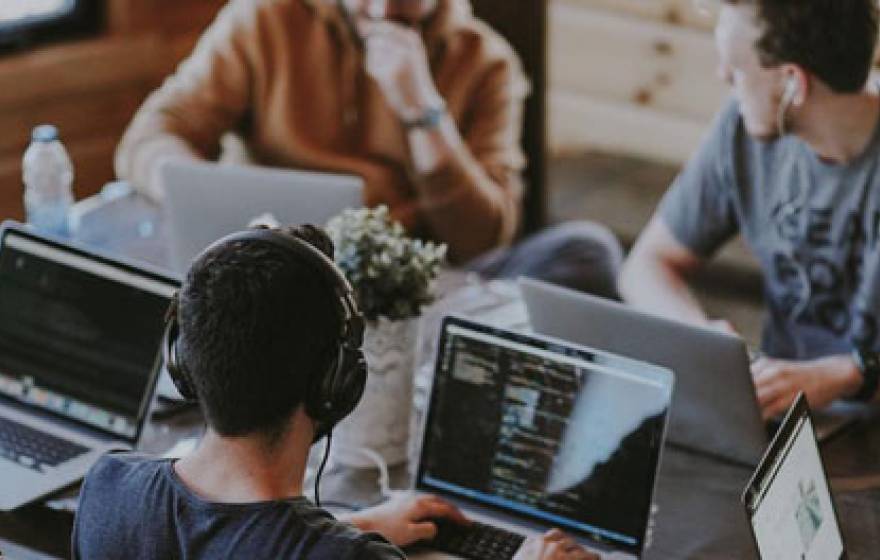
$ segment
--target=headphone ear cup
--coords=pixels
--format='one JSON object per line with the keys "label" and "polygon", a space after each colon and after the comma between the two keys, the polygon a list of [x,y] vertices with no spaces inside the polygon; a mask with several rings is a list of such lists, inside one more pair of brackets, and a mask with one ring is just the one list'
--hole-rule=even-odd
{"label": "headphone ear cup", "polygon": [[181,361],[178,344],[179,330],[176,317],[170,317],[167,322],[162,344],[162,351],[163,361],[171,379],[178,391],[185,400],[192,402],[197,401],[197,394],[186,369],[185,364]]}
{"label": "headphone ear cup", "polygon": [[343,356],[344,374],[334,382],[338,385],[333,389],[337,401],[334,406],[341,420],[351,414],[360,402],[364,393],[368,374],[366,360],[361,350],[345,346],[342,350]]}
{"label": "headphone ear cup", "polygon": [[347,344],[343,344],[336,359],[327,374],[312,384],[306,404],[306,412],[316,423],[314,438],[314,443],[328,434],[336,425],[353,411],[361,400],[365,389],[367,377],[367,364],[361,349],[353,349]]}

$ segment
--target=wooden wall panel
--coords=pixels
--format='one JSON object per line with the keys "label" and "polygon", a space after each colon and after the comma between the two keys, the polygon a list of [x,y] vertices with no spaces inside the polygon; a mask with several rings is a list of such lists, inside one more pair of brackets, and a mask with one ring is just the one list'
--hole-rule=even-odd
{"label": "wooden wall panel", "polygon": [[17,87],[0,88],[0,110],[5,113],[24,108],[37,102],[47,103],[73,96],[85,97],[111,89],[133,84],[144,86],[155,79],[157,58],[155,53],[160,52],[158,39],[153,36],[146,35],[134,38],[104,38],[81,41],[62,47],[54,46],[7,59],[0,59],[0,79]]}
{"label": "wooden wall panel", "polygon": [[719,101],[726,95],[727,87],[718,80],[716,74],[717,59],[711,37],[705,32],[667,25],[647,20],[640,20],[614,13],[583,11],[561,3],[553,12],[551,45],[551,87],[568,92],[619,102],[651,107],[670,114],[701,119],[711,118],[717,110]]}
{"label": "wooden wall panel", "polygon": [[[567,153],[595,149],[640,156],[676,164],[684,162],[697,146],[699,139],[728,95],[729,90],[716,76],[716,54],[712,30],[717,16],[718,0],[548,0],[550,4],[550,37],[549,146],[552,153]],[[648,130],[649,126],[662,126],[661,130]]]}
{"label": "wooden wall panel", "polygon": [[686,161],[690,156],[705,132],[706,126],[702,121],[672,116],[655,108],[610,100],[581,96],[554,89],[549,96],[551,140],[551,152],[555,155],[572,155],[598,149],[607,153],[635,154],[659,161],[675,163]]}
{"label": "wooden wall panel", "polygon": [[0,153],[22,152],[28,144],[31,131],[35,122],[55,123],[67,138],[77,138],[114,134],[128,123],[133,113],[141,103],[144,87],[137,85],[110,89],[94,94],[85,99],[80,96],[73,96],[48,102],[40,101],[25,105],[20,110],[10,113],[3,121],[4,134],[0,136]]}
{"label": "wooden wall panel", "polygon": [[575,7],[605,10],[660,22],[674,26],[683,26],[706,30],[711,30],[714,23],[718,0],[551,0],[561,5],[565,4]]}
{"label": "wooden wall panel", "polygon": [[143,100],[191,49],[201,32],[224,4],[226,0],[108,0],[106,30],[97,37],[45,46],[32,50],[0,56],[0,163],[0,218],[22,218],[21,158],[33,126],[45,122],[57,124],[75,165],[76,179],[74,189],[78,198],[92,194],[114,177],[112,162],[115,148],[130,119]]}
{"label": "wooden wall panel", "polygon": [[639,156],[676,164],[685,161],[696,147],[705,129],[728,95],[728,89],[716,77],[716,57],[711,29],[712,16],[700,12],[690,0],[550,0],[549,142],[551,153],[569,153],[593,149]]}

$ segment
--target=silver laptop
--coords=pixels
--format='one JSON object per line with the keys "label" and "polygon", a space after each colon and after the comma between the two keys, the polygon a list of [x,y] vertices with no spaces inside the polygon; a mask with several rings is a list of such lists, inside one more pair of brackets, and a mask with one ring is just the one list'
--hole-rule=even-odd
{"label": "silver laptop", "polygon": [[438,538],[429,546],[442,552],[429,552],[413,558],[463,557],[490,558],[479,546],[505,551],[496,557],[511,557],[525,537],[558,527],[605,557],[637,558],[642,554],[673,387],[673,374],[669,370],[557,340],[518,333],[457,318],[446,318],[441,331],[435,373],[415,485],[417,491],[437,494],[455,503],[480,524],[464,528],[441,522]]}
{"label": "silver laptop", "polygon": [[738,337],[673,321],[644,313],[622,304],[530,279],[520,278],[519,283],[534,331],[667,367],[676,372],[676,392],[673,402],[668,440],[672,443],[754,467],[762,456],[768,441],[767,430],[761,418],[750,370],[750,360],[745,342]]}
{"label": "silver laptop", "polygon": [[214,241],[226,235],[243,229],[255,218],[268,214],[284,225],[310,223],[321,225],[345,209],[361,207],[363,203],[363,179],[354,176],[183,161],[167,161],[160,169],[160,180],[165,199],[164,205],[168,221],[171,264],[176,272],[186,272],[193,258]]}
{"label": "silver laptop", "polygon": [[806,398],[801,394],[789,411],[767,452],[744,491],[742,500],[759,557],[765,560],[840,560],[848,557],[830,487],[828,482]]}
{"label": "silver laptop", "polygon": [[146,419],[158,372],[157,352],[163,332],[164,314],[178,282],[164,275],[114,260],[35,234],[27,227],[7,222],[0,228],[0,510],[8,511],[38,499],[80,480],[101,454],[112,449],[131,449],[136,445]]}

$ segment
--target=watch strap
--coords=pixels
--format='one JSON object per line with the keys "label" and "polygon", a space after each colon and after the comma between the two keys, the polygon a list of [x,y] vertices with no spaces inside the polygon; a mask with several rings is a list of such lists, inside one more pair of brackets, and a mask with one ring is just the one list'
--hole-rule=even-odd
{"label": "watch strap", "polygon": [[852,357],[861,373],[863,378],[863,382],[861,387],[857,393],[850,398],[853,400],[866,402],[873,399],[877,393],[880,382],[880,354],[869,349],[855,348],[852,353]]}
{"label": "watch strap", "polygon": [[447,112],[445,104],[439,102],[439,104],[426,108],[421,115],[413,119],[403,120],[404,127],[409,130],[412,129],[424,128],[428,129],[437,127]]}

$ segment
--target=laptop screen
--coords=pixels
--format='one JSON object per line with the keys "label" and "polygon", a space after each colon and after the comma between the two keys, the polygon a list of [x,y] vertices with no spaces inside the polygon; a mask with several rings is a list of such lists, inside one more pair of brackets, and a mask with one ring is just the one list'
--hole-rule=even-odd
{"label": "laptop screen", "polygon": [[164,327],[164,315],[176,286],[173,280],[154,275],[13,230],[6,230],[0,255],[0,394],[128,440],[137,438],[155,378],[158,350]]}
{"label": "laptop screen", "polygon": [[801,397],[789,414],[746,491],[745,502],[760,557],[797,560],[824,559],[838,559],[843,557],[844,546],[815,434],[805,399]]}
{"label": "laptop screen", "polygon": [[418,477],[420,489],[454,496],[564,530],[637,554],[642,548],[672,389],[672,374],[669,370],[557,342],[450,318],[444,322]]}

